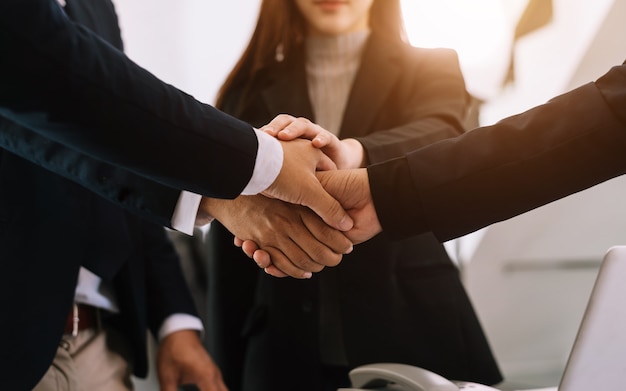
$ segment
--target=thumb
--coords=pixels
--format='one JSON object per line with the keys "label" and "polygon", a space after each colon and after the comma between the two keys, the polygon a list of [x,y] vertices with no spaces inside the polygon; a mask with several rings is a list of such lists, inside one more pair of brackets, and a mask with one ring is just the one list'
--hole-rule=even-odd
{"label": "thumb", "polygon": [[325,223],[342,231],[348,231],[353,227],[354,223],[347,213],[336,199],[331,196],[322,186],[319,182],[311,191],[306,193],[303,197],[302,204],[312,209]]}
{"label": "thumb", "polygon": [[317,163],[316,165],[316,169],[317,171],[321,171],[336,170],[337,166],[333,160],[328,156],[324,154],[321,154],[320,158]]}

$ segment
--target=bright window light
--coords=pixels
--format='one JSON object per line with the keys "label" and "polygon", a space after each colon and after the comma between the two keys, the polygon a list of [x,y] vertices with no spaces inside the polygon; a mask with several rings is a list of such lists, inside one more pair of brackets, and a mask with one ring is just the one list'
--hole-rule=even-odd
{"label": "bright window light", "polygon": [[509,20],[500,0],[401,0],[407,34],[411,44],[420,47],[447,47],[455,49],[458,53],[468,90],[476,97],[487,100],[497,94],[508,69],[514,26]]}

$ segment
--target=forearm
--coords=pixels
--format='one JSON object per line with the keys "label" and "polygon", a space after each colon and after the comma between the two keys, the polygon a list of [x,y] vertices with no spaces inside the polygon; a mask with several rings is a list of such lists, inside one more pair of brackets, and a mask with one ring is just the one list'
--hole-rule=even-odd
{"label": "forearm", "polygon": [[[380,164],[369,168],[374,201],[384,230],[391,235],[400,237],[432,230],[441,242],[463,235],[488,225],[514,216],[622,174],[626,172],[626,122],[622,122],[607,105],[606,100],[595,84],[591,83],[517,116],[507,118],[492,126],[477,129],[456,138],[439,142],[409,154],[405,158]],[[398,189],[406,189],[409,195],[397,199],[393,196]],[[626,88],[626,82],[622,82],[621,89]]]}
{"label": "forearm", "polygon": [[180,191],[138,175],[132,172],[105,163],[90,156],[51,141],[12,122],[0,117],[0,147],[14,154],[83,186],[104,198],[134,213],[159,225],[170,226],[171,221]]}
{"label": "forearm", "polygon": [[383,162],[387,160],[403,156],[408,153],[415,150],[438,141],[458,136],[464,133],[460,117],[450,117],[445,119],[439,117],[433,116],[410,122],[400,127],[387,130],[378,131],[363,137],[356,138],[363,146],[368,164],[374,164]]}
{"label": "forearm", "polygon": [[[6,0],[0,6],[0,40],[6,57],[0,64],[0,114],[50,139],[106,162],[117,165],[173,187],[216,197],[236,197],[249,181],[254,167],[257,150],[257,140],[250,126],[197,101],[190,96],[160,81],[89,31],[70,22],[55,2],[40,0]],[[164,156],[179,156],[185,158],[172,162]],[[223,175],[223,166],[229,166],[229,175]]]}

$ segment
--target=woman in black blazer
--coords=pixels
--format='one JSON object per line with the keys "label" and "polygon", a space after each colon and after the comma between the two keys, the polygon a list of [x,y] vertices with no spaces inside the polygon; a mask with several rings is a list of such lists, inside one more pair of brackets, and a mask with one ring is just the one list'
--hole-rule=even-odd
{"label": "woman in black blazer", "polygon": [[[357,247],[335,268],[328,268],[309,280],[277,279],[258,271],[233,243],[233,236],[217,222],[209,231],[209,323],[207,329],[209,350],[221,369],[230,390],[327,390],[349,385],[347,371],[360,364],[385,361],[399,362],[425,367],[446,377],[495,384],[502,378],[456,269],[443,247],[430,233],[396,241],[382,235]],[[461,134],[468,100],[456,53],[448,49],[416,49],[403,42],[399,1],[357,1],[330,11],[308,0],[262,3],[259,21],[248,48],[223,86],[217,104],[220,109],[260,127],[281,112],[306,117],[337,133],[340,138],[363,149],[356,167],[388,160],[433,142]],[[353,17],[342,33],[316,41],[310,31],[325,29],[315,24],[316,12],[321,20],[336,12]],[[340,45],[336,70],[352,81],[334,80],[326,90],[324,77],[314,78],[326,66],[314,60],[332,60],[326,50],[333,45]],[[255,198],[240,197],[236,202],[253,203]],[[337,162],[340,168],[355,168],[346,162]],[[328,104],[333,98],[343,109]]]}

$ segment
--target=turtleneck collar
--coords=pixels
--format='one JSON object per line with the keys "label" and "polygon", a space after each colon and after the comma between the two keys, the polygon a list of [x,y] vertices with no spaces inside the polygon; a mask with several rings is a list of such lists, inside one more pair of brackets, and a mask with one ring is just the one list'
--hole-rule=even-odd
{"label": "turtleneck collar", "polygon": [[359,61],[362,50],[370,33],[369,29],[360,31],[336,36],[317,36],[307,37],[305,42],[307,59],[307,63],[311,66],[315,67],[319,63],[339,62],[344,63],[354,61]]}

